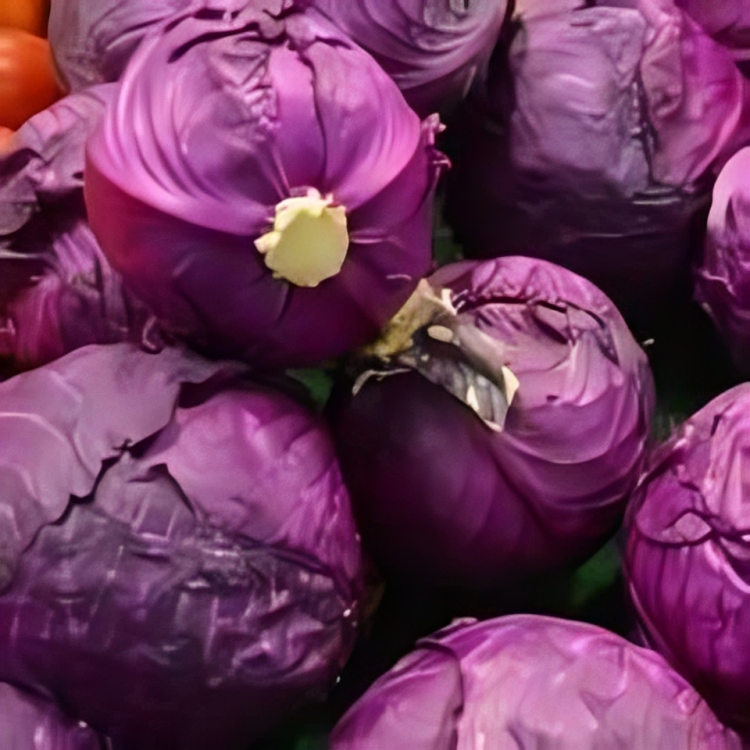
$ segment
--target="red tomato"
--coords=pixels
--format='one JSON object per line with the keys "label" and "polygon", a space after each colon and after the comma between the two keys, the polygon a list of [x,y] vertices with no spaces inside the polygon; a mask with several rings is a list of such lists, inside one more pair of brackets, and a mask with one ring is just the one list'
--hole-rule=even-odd
{"label": "red tomato", "polygon": [[57,83],[49,45],[47,41],[22,30],[6,27],[0,29],[0,126],[16,129],[28,118],[47,107],[63,94]]}
{"label": "red tomato", "polygon": [[49,0],[0,0],[0,27],[8,26],[21,29],[42,37],[46,37],[49,12]]}
{"label": "red tomato", "polygon": [[15,131],[4,127],[0,127],[0,155],[9,147],[10,141]]}

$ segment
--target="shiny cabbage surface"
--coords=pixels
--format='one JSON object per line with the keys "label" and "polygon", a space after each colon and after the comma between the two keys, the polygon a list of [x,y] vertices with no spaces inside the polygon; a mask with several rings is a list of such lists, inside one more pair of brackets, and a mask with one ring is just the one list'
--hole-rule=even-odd
{"label": "shiny cabbage surface", "polygon": [[128,345],[83,348],[51,364],[0,383],[0,421],[5,439],[0,447],[0,506],[4,579],[0,602],[0,676],[52,697],[125,748],[242,748],[301,703],[326,692],[353,646],[360,572],[359,545],[333,447],[319,421],[294,399],[275,388],[244,380],[237,365],[207,362],[173,349],[150,354]]}
{"label": "shiny cabbage surface", "polygon": [[649,470],[639,484],[628,511],[625,568],[632,599],[639,614],[645,638],[700,690],[719,716],[747,733],[750,728],[750,658],[746,646],[750,622],[749,565],[750,558],[747,467],[750,439],[750,386],[744,383],[720,395],[684,423],[650,460]]}
{"label": "shiny cabbage surface", "polygon": [[146,307],[125,290],[120,276],[110,267],[88,225],[83,198],[84,146],[114,92],[113,85],[103,85],[63,98],[25,123],[0,153],[0,291],[0,356],[12,370],[25,369],[46,363],[85,344],[141,339],[149,314]]}
{"label": "shiny cabbage surface", "polygon": [[0,746],[9,750],[105,750],[109,745],[83,722],[78,722],[64,715],[54,704],[22,691],[6,683],[0,683]]}
{"label": "shiny cabbage surface", "polygon": [[727,344],[734,363],[744,373],[750,373],[750,184],[747,179],[750,172],[750,147],[737,152],[727,163],[720,173],[714,186],[703,254],[696,271],[695,289],[696,297],[715,322]]}
{"label": "shiny cabbage surface", "polygon": [[368,0],[309,0],[313,5],[321,10],[374,57],[398,85],[410,105],[423,117],[449,108],[464,97],[477,74],[483,74],[501,27],[507,8],[507,0]]}
{"label": "shiny cabbage surface", "polygon": [[487,746],[497,750],[661,750],[668,747],[688,750],[740,750],[740,741],[728,730],[724,729],[695,690],[656,653],[635,646],[622,638],[593,625],[538,616],[517,615],[484,622],[460,621],[421,642],[388,673],[376,681],[340,721],[331,737],[331,750],[452,750],[478,750]]}
{"label": "shiny cabbage surface", "polygon": [[[441,159],[432,144],[437,121],[420,122],[391,80],[372,59],[317,12],[289,10],[277,16],[251,6],[231,14],[199,4],[147,37],[131,60],[119,93],[89,145],[85,191],[92,227],[107,257],[170,330],[202,349],[273,365],[303,365],[338,355],[367,340],[405,300],[431,264],[431,198]],[[298,286],[274,275],[253,243],[272,229],[276,206],[290,198],[304,196],[311,188],[345,209],[349,244],[341,272],[314,287]]]}
{"label": "shiny cabbage surface", "polygon": [[437,289],[447,289],[460,321],[486,334],[485,363],[502,362],[520,382],[501,431],[493,430],[463,402],[415,371],[397,372],[382,378],[370,377],[356,394],[342,388],[332,403],[332,423],[342,465],[365,541],[381,564],[398,575],[473,588],[514,585],[518,578],[584,559],[612,532],[637,477],[653,411],[653,383],[645,356],[611,302],[588,281],[552,264],[528,258],[512,257],[483,262],[466,262],[443,267],[428,280]]}

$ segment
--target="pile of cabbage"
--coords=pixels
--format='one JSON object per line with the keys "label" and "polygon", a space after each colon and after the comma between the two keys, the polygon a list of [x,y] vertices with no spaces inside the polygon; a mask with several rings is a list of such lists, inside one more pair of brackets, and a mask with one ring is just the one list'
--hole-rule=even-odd
{"label": "pile of cabbage", "polygon": [[742,379],[750,370],[750,19],[738,3],[654,0],[53,0],[19,11],[0,3],[0,40],[25,35],[52,57],[51,97],[17,104],[24,53],[6,43],[9,75],[0,85],[0,109],[17,117],[0,124],[0,746],[23,750],[214,750],[521,748],[738,750],[750,741],[750,661],[744,656],[748,629],[750,394]]}

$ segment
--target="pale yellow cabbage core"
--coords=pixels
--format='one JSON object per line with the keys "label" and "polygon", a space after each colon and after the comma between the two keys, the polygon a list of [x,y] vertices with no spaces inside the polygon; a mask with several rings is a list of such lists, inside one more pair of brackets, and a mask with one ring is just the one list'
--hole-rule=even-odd
{"label": "pale yellow cabbage core", "polygon": [[276,204],[273,228],[255,241],[255,246],[264,257],[265,265],[273,271],[275,277],[284,279],[297,286],[314,287],[339,273],[345,260],[349,244],[345,208],[333,205],[331,196],[323,197],[317,190],[309,188],[306,195],[286,199]]}

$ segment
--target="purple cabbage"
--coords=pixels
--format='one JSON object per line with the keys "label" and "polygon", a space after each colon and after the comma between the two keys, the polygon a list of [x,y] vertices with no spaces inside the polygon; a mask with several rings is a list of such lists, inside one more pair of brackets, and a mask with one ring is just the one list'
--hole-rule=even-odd
{"label": "purple cabbage", "polygon": [[745,373],[750,373],[750,180],[750,147],[737,152],[727,163],[719,175],[714,187],[703,256],[696,270],[695,294],[697,299],[713,319],[727,344],[732,358],[737,367]]}
{"label": "purple cabbage", "polygon": [[592,625],[540,616],[516,615],[483,622],[460,621],[417,644],[417,648],[371,686],[332,731],[330,750],[447,750],[458,747],[534,750],[545,748],[560,750],[659,750],[674,748],[685,750],[740,750],[739,738],[723,727],[693,688],[667,665],[658,654],[631,644],[619,636]]}
{"label": "purple cabbage", "polygon": [[207,362],[177,350],[146,353],[129,344],[84,347],[46,366],[0,383],[0,514],[1,592],[0,597],[0,677],[49,696],[126,748],[196,750],[211,747],[240,750],[301,703],[326,693],[353,646],[361,591],[359,542],[332,444],[318,418],[281,390],[249,380],[237,365]]}
{"label": "purple cabbage", "polygon": [[456,137],[459,152],[448,201],[448,216],[469,255],[483,257],[518,253],[543,257],[589,277],[617,302],[628,319],[648,322],[654,311],[687,294],[695,219],[709,202],[707,188],[721,164],[750,137],[750,88],[727,53],[669,0],[630,0],[623,2],[569,3],[525,3],[515,18],[515,31],[498,51],[487,89],[466,112]]}
{"label": "purple cabbage", "polygon": [[719,42],[738,51],[740,58],[745,59],[750,48],[750,8],[744,0],[723,0],[719,2],[712,0],[675,0],[676,4],[684,10],[709,34]]}
{"label": "purple cabbage", "polygon": [[325,13],[353,39],[371,54],[396,82],[410,106],[423,117],[435,112],[448,110],[466,95],[476,75],[484,73],[507,10],[507,0],[373,0],[310,0],[313,5]]}
{"label": "purple cabbage", "polygon": [[6,683],[0,683],[0,746],[6,750],[105,750],[111,746],[104,738],[99,736],[84,723],[72,719],[64,715],[54,704],[22,691]]}
{"label": "purple cabbage", "polygon": [[191,0],[51,0],[48,37],[57,69],[68,89],[75,92],[100,83],[118,81],[129,59],[148,30],[191,4]]}
{"label": "purple cabbage", "polygon": [[0,237],[11,236],[44,213],[47,224],[64,212],[52,210],[62,204],[69,214],[72,208],[62,203],[72,196],[80,195],[83,189],[83,170],[86,141],[101,120],[104,109],[113,96],[116,89],[115,85],[101,85],[83,92],[65,97],[31,118],[14,134],[0,153],[0,177],[4,189],[0,193]]}
{"label": "purple cabbage", "polygon": [[750,453],[750,384],[742,384],[717,397],[680,426],[650,459],[648,469],[633,496],[627,514],[626,577],[646,641],[664,655],[697,688],[721,718],[750,735],[750,653],[747,648],[747,635],[750,629],[750,544],[747,533],[750,523],[747,458]]}
{"label": "purple cabbage", "polygon": [[113,93],[113,86],[107,84],[64,98],[23,124],[0,155],[0,262],[0,357],[16,370],[44,364],[82,345],[141,339],[150,316],[146,307],[126,291],[119,275],[111,269],[88,226],[83,198],[84,145]]}
{"label": "purple cabbage", "polygon": [[171,332],[209,353],[244,358],[263,365],[295,366],[316,363],[365,342],[401,306],[431,264],[431,200],[442,158],[432,146],[438,120],[420,123],[395,86],[374,61],[317,12],[289,9],[279,17],[252,7],[227,14],[198,4],[143,41],[121,81],[121,90],[89,144],[85,191],[92,227],[107,257]]}
{"label": "purple cabbage", "polygon": [[587,280],[544,261],[512,256],[482,263],[469,261],[441,268],[394,321],[380,341],[362,351],[350,366],[350,387],[339,387],[330,405],[331,419],[342,466],[365,542],[384,569],[423,581],[473,588],[509,586],[522,578],[584,559],[612,532],[637,477],[653,411],[653,383],[645,356],[612,303]]}

